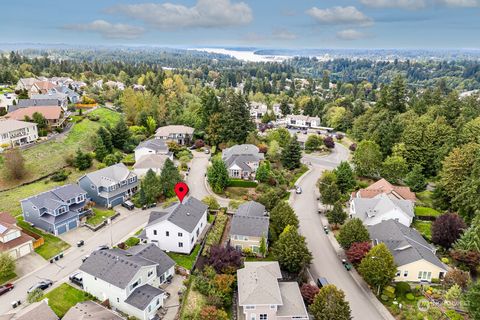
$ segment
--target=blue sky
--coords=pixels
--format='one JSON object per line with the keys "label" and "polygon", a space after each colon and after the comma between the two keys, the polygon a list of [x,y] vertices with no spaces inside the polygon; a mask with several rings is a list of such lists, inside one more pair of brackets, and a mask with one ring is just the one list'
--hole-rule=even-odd
{"label": "blue sky", "polygon": [[175,0],[163,1],[133,0],[29,1],[10,1],[0,21],[1,39],[3,43],[33,42],[38,43],[155,45],[160,46],[243,46],[291,48],[480,48],[480,0],[254,0]]}

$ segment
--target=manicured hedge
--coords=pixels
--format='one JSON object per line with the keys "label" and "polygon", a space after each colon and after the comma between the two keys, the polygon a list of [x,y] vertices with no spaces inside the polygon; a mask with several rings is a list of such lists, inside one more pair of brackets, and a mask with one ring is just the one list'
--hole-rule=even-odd
{"label": "manicured hedge", "polygon": [[220,242],[226,225],[228,220],[228,216],[222,212],[218,212],[213,226],[212,226],[207,235],[204,248],[202,252],[202,256],[207,256],[209,252],[210,247],[214,245],[218,245]]}
{"label": "manicured hedge", "polygon": [[250,188],[254,188],[257,186],[257,182],[253,181],[238,179],[230,179],[228,185],[228,187],[239,187]]}

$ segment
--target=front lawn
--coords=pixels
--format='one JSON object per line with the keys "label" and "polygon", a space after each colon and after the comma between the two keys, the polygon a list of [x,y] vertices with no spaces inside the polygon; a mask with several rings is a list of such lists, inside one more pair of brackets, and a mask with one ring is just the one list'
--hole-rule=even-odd
{"label": "front lawn", "polygon": [[427,217],[425,216],[437,217],[442,214],[440,212],[432,208],[426,207],[416,206],[415,209],[415,214],[416,216],[420,216]]}
{"label": "front lawn", "polygon": [[433,207],[433,201],[432,197],[433,193],[432,191],[424,190],[426,191],[416,193],[416,196],[418,200],[417,203],[417,205],[427,207]]}
{"label": "front lawn", "polygon": [[92,216],[88,217],[86,222],[91,225],[95,226],[101,223],[105,220],[114,215],[116,211],[107,209],[92,208],[93,214]]}
{"label": "front lawn", "polygon": [[31,227],[28,223],[20,219],[17,221],[17,225],[24,229],[28,230],[37,234],[44,238],[44,244],[41,246],[35,249],[35,252],[42,256],[43,258],[47,260],[51,258],[68,249],[70,245],[59,238],[49,233],[43,232],[42,230]]}
{"label": "front lawn", "polygon": [[413,226],[423,237],[429,241],[431,241],[431,226],[432,222],[430,221],[424,221],[416,220],[413,224]]}
{"label": "front lawn", "polygon": [[63,317],[68,310],[75,305],[80,302],[91,300],[91,297],[85,292],[75,288],[68,284],[64,283],[43,296],[48,299],[48,304],[59,318]]}
{"label": "front lawn", "polygon": [[[91,113],[99,116],[100,120],[97,122],[87,119],[75,124],[69,133],[65,137],[38,144],[28,149],[22,151],[27,171],[26,177],[21,180],[0,179],[0,190],[10,188],[25,183],[31,182],[40,178],[54,173],[67,166],[66,157],[70,155],[74,155],[77,149],[81,149],[85,151],[91,151],[93,138],[97,129],[103,125],[113,125],[120,119],[121,115],[117,113],[104,108],[100,108]],[[1,172],[2,176],[5,173]]]}
{"label": "front lawn", "polygon": [[180,253],[168,252],[169,257],[173,259],[176,263],[178,265],[188,270],[192,270],[194,264],[197,256],[199,254],[200,246],[198,243],[197,245],[195,245],[194,249],[190,255],[182,254]]}

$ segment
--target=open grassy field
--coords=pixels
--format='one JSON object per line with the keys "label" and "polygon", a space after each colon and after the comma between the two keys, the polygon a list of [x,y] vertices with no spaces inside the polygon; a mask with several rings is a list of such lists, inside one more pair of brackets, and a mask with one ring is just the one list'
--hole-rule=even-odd
{"label": "open grassy field", "polygon": [[[100,121],[93,121],[86,119],[74,125],[70,132],[63,137],[43,143],[38,144],[21,152],[25,160],[25,166],[28,172],[25,178],[19,181],[15,180],[7,179],[2,171],[2,179],[0,179],[0,190],[14,187],[23,183],[27,183],[53,173],[66,166],[66,156],[75,154],[77,149],[88,151],[92,149],[92,138],[96,131],[100,126],[108,124],[113,125],[120,119],[121,115],[117,113],[104,108],[99,108],[91,113],[100,117]],[[4,166],[0,162],[0,170]]]}
{"label": "open grassy field", "polygon": [[82,302],[87,300],[91,300],[89,296],[86,292],[82,291],[71,286],[69,284],[63,283],[58,287],[49,292],[50,293],[45,294],[44,298],[48,298],[48,303],[57,316],[61,318],[65,315],[68,310],[79,302]]}

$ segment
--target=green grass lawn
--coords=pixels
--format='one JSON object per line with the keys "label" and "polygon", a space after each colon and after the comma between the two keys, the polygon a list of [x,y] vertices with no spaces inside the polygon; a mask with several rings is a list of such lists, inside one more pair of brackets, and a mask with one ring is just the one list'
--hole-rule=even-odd
{"label": "green grass lawn", "polygon": [[433,208],[432,191],[430,191],[424,190],[426,191],[416,193],[416,196],[418,200],[417,203],[417,205],[426,207],[430,207]]}
{"label": "green grass lawn", "polygon": [[68,249],[70,245],[59,238],[49,233],[44,232],[41,230],[32,227],[27,223],[20,218],[17,222],[18,226],[22,227],[22,228],[38,234],[44,238],[44,244],[41,246],[35,249],[35,252],[42,256],[43,258],[47,260]]}
{"label": "green grass lawn", "polygon": [[430,216],[437,217],[442,214],[438,211],[432,208],[426,207],[416,206],[415,209],[415,215],[418,216]]}
{"label": "green grass lawn", "polygon": [[0,275],[0,285],[1,285],[8,282],[13,279],[17,277],[18,276],[14,273],[10,273],[10,274],[3,275],[5,274]]}
{"label": "green grass lawn", "polygon": [[208,223],[211,223],[209,224],[213,223],[213,222],[215,219],[215,215],[211,214],[208,214]]}
{"label": "green grass lawn", "polygon": [[66,137],[42,143],[23,151],[22,154],[25,160],[25,166],[28,172],[26,177],[22,180],[18,181],[14,181],[10,179],[0,179],[0,190],[10,188],[23,183],[27,183],[53,173],[66,166],[66,156],[75,154],[77,149],[88,150],[92,150],[92,141],[96,131],[100,126],[108,124],[113,124],[120,119],[121,115],[117,113],[104,108],[100,108],[91,113],[99,116],[100,120],[96,122],[85,119],[79,123],[75,124]]}
{"label": "green grass lawn", "polygon": [[43,296],[48,299],[48,304],[59,318],[63,317],[69,309],[78,303],[88,300],[91,300],[91,297],[85,292],[75,288],[65,283],[62,284]]}
{"label": "green grass lawn", "polygon": [[167,253],[176,263],[178,265],[185,268],[185,269],[190,270],[193,268],[193,265],[198,254],[199,254],[200,246],[198,243],[194,248],[194,249],[190,255],[188,255],[177,253],[171,252]]}
{"label": "green grass lawn", "polygon": [[431,221],[424,221],[416,220],[413,224],[413,228],[414,228],[425,238],[429,241],[431,240]]}
{"label": "green grass lawn", "polygon": [[92,210],[94,214],[94,215],[88,218],[87,219],[87,223],[94,226],[98,225],[106,219],[114,215],[116,211],[112,210],[93,208]]}

